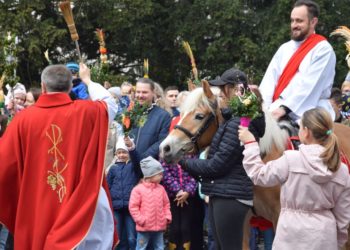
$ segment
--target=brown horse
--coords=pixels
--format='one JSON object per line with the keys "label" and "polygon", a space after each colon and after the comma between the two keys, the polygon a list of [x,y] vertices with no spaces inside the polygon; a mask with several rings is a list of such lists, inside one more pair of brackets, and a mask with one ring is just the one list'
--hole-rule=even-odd
{"label": "brown horse", "polygon": [[[191,92],[181,107],[181,119],[176,127],[160,145],[160,155],[166,162],[176,162],[187,153],[199,151],[210,145],[210,143],[222,119],[220,108],[220,98],[218,97],[219,89],[215,88],[210,88],[206,81],[202,81],[202,88],[197,88]],[[265,134],[259,144],[265,162],[279,158],[286,149],[288,137],[288,133],[280,128],[275,120],[269,114],[265,114],[266,124],[266,129]],[[254,207],[257,214],[273,222],[275,229],[276,227],[280,211],[280,186],[265,188],[267,187],[254,186]],[[350,128],[340,124],[335,124],[335,133],[338,137],[341,149],[347,156],[350,160],[350,143],[347,141],[350,136]],[[244,241],[242,248],[249,249],[248,245],[249,231],[249,220],[252,215],[251,211],[246,217]],[[349,241],[346,249],[350,249]]]}

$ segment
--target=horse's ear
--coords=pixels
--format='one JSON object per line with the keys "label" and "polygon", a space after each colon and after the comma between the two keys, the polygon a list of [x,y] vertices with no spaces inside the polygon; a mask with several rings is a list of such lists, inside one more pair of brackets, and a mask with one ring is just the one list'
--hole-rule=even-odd
{"label": "horse's ear", "polygon": [[200,81],[202,82],[202,87],[205,94],[208,99],[212,99],[214,96],[214,95],[211,90],[208,81],[204,80]]}
{"label": "horse's ear", "polygon": [[192,91],[193,90],[197,87],[190,78],[187,82],[188,87],[188,91]]}

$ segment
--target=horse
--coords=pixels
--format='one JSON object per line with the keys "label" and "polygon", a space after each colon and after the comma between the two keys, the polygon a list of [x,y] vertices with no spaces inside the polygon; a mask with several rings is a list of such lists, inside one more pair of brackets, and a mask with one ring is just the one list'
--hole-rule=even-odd
{"label": "horse", "polygon": [[[202,81],[202,88],[197,88],[191,92],[180,108],[181,112],[181,118],[178,123],[160,145],[160,157],[168,162],[176,162],[182,158],[185,154],[198,152],[209,146],[211,141],[223,119],[220,109],[224,103],[220,99],[219,94],[220,90],[216,87],[210,87],[208,81]],[[265,112],[266,128],[265,133],[259,144],[264,163],[265,162],[279,158],[287,148],[287,143],[289,136],[287,131],[280,128],[276,120],[267,112]],[[266,187],[254,186],[253,190],[254,192],[254,213],[271,221],[276,229],[276,227],[280,211],[280,186],[270,187]],[[334,131],[338,138],[340,147],[343,153],[350,159],[350,145],[347,141],[350,136],[350,128],[341,124],[335,124]],[[253,213],[251,210],[247,215],[245,220],[243,245],[241,249],[249,249],[249,220]],[[346,245],[346,249],[350,250],[350,239]]]}

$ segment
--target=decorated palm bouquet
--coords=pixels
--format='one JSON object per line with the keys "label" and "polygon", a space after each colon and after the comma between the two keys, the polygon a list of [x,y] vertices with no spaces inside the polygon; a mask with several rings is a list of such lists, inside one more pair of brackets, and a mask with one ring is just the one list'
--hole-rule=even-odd
{"label": "decorated palm bouquet", "polygon": [[135,103],[130,103],[129,107],[123,111],[121,115],[119,116],[118,117],[117,121],[122,125],[124,134],[125,136],[129,136],[129,133],[133,127],[143,127],[147,119],[147,115],[148,111],[147,106],[143,105],[145,106],[140,105],[140,103],[136,101]]}
{"label": "decorated palm bouquet", "polygon": [[251,120],[257,117],[261,114],[261,105],[259,100],[255,93],[254,93],[250,91],[245,91],[242,95],[238,95],[229,100],[229,106],[231,110],[233,115],[237,117],[240,117],[240,124],[245,127],[248,127]]}

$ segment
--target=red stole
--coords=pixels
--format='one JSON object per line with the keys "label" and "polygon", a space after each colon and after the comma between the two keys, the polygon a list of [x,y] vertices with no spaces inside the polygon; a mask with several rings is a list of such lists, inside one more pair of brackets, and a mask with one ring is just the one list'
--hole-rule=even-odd
{"label": "red stole", "polygon": [[[104,182],[104,162],[108,125],[108,117],[104,102],[80,101],[71,101],[68,95],[61,93],[56,94],[42,95],[34,106],[30,107],[16,115],[4,134],[0,139],[0,205],[0,221],[5,224],[14,235],[15,249],[42,249],[47,250],[56,249],[72,249],[78,246],[90,229],[96,209],[100,187]],[[109,191],[103,185],[108,196]]]}
{"label": "red stole", "polygon": [[318,43],[324,40],[326,40],[326,38],[320,35],[316,34],[312,34],[306,39],[296,51],[293,55],[288,62],[281,75],[278,81],[273,97],[273,102],[277,100],[280,96],[281,94],[288,85],[296,73],[301,63],[310,50],[314,48]]}

